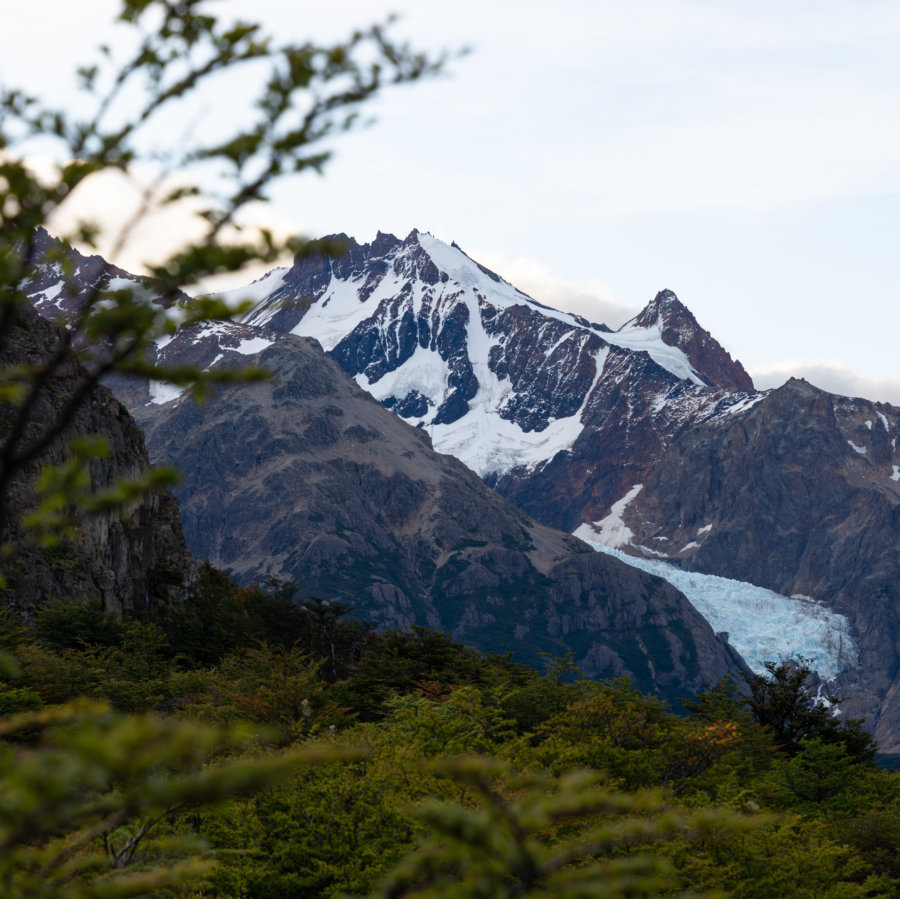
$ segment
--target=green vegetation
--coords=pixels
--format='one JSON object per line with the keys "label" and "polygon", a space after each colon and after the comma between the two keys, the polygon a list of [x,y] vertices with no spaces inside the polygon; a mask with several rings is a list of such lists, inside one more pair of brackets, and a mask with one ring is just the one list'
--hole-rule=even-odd
{"label": "green vegetation", "polygon": [[[191,600],[144,620],[116,620],[87,605],[48,605],[29,626],[9,611],[0,618],[0,645],[7,661],[0,680],[0,891],[5,896],[193,895],[231,897],[631,896],[678,895],[877,897],[900,893],[900,781],[895,773],[876,769],[858,723],[818,717],[804,667],[773,666],[768,678],[752,679],[746,696],[728,682],[684,703],[688,714],[678,716],[625,681],[595,683],[581,679],[568,658],[548,659],[546,677],[500,656],[483,656],[427,629],[379,634],[321,600],[292,601],[293,584],[240,587],[207,565]],[[778,720],[794,728],[793,742],[767,719],[773,705],[794,708]]]}

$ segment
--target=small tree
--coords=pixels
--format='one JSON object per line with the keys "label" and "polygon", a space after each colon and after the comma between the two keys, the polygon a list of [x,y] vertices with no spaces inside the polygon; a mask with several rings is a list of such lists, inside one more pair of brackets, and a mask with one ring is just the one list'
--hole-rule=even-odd
{"label": "small tree", "polygon": [[872,762],[877,748],[873,738],[863,729],[863,719],[841,719],[836,714],[836,707],[843,699],[832,695],[821,696],[813,686],[809,659],[799,658],[799,664],[765,662],[766,673],[744,676],[749,692],[747,705],[755,721],[770,730],[777,744],[791,756],[796,755],[805,740],[816,739],[825,744],[842,744],[848,756],[858,762]]}

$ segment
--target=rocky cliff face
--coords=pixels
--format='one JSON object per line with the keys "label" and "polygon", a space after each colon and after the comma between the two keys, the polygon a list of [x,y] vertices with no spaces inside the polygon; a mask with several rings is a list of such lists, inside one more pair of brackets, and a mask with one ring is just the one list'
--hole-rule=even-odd
{"label": "rocky cliff face", "polygon": [[622,510],[622,522],[631,533],[626,549],[637,554],[649,551],[687,569],[718,574],[764,586],[788,596],[812,597],[848,617],[860,649],[859,666],[839,677],[835,690],[848,696],[845,711],[870,718],[883,749],[900,747],[900,645],[900,459],[896,445],[900,430],[900,410],[886,404],[834,396],[803,381],[792,380],[739,414],[715,416],[681,431],[649,471],[640,473],[641,489]]}
{"label": "rocky cliff face", "polygon": [[[255,360],[274,374],[268,383],[224,388],[200,408],[188,396],[142,408],[142,419],[156,456],[176,465],[185,475],[180,493],[185,532],[194,552],[246,578],[296,576],[302,593],[346,601],[363,617],[384,626],[429,625],[485,651],[513,651],[520,660],[540,664],[538,652],[573,652],[587,675],[632,677],[641,688],[672,698],[741,669],[739,659],[676,590],[665,583],[591,551],[582,542],[537,524],[492,491],[456,459],[433,452],[428,434],[403,423],[367,395],[310,339],[269,333],[269,344]],[[242,360],[227,326],[222,326],[221,364],[237,364]]]}
{"label": "rocky cliff face", "polygon": [[692,313],[678,299],[672,290],[662,290],[639,315],[624,325],[623,329],[635,328],[657,329],[664,344],[683,350],[695,371],[702,373],[707,383],[743,391],[754,391],[754,384],[739,361],[732,360],[730,356],[715,340],[710,333],[701,327]]}
{"label": "rocky cliff face", "polygon": [[581,417],[582,429],[569,448],[532,467],[520,465],[507,471],[488,474],[484,479],[504,496],[545,523],[572,532],[584,521],[599,521],[635,483],[642,483],[678,434],[704,420],[726,416],[743,407],[753,395],[721,388],[705,387],[682,380],[656,363],[647,353],[632,353],[615,347],[609,351],[604,364],[604,375],[586,400]]}
{"label": "rocky cliff face", "polygon": [[[13,482],[8,499],[0,512],[0,541],[14,547],[12,555],[2,562],[7,584],[5,595],[22,613],[29,614],[40,604],[55,598],[99,600],[106,610],[120,615],[141,611],[154,604],[172,602],[181,596],[185,582],[190,580],[193,564],[183,539],[176,500],[170,493],[159,491],[149,493],[120,514],[106,513],[79,516],[75,538],[50,549],[43,549],[30,542],[22,526],[22,515],[35,505],[33,484],[42,464],[59,464],[68,457],[68,439],[74,435],[101,435],[109,442],[109,457],[90,463],[90,479],[93,490],[110,487],[122,478],[137,478],[149,464],[142,433],[124,406],[104,387],[97,387],[81,407],[64,437],[51,446],[39,462],[27,467]],[[28,308],[22,308],[20,320],[0,350],[0,365],[36,364],[47,357],[61,336],[58,329]],[[80,379],[81,372],[73,363],[53,378],[32,416],[31,427],[35,431],[54,418]]]}

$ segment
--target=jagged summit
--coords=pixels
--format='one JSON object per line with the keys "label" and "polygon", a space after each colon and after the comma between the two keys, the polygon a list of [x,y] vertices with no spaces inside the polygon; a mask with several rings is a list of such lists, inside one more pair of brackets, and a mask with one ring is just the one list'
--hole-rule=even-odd
{"label": "jagged summit", "polygon": [[662,342],[669,346],[677,347],[685,353],[695,370],[702,374],[707,383],[732,387],[738,390],[751,391],[755,389],[752,380],[738,360],[734,360],[708,332],[700,326],[690,309],[682,302],[672,290],[664,289],[658,293],[639,314],[620,329],[643,328],[657,331]]}
{"label": "jagged summit", "polygon": [[[113,265],[98,255],[85,256],[49,233],[40,226],[35,232],[31,253],[34,260],[32,274],[19,286],[43,317],[64,322],[75,316],[82,307],[84,298],[98,291],[128,288],[147,298],[166,306],[190,299],[180,291],[161,299],[161,287],[151,278],[135,276]],[[60,261],[63,257],[68,261],[65,270]]]}
{"label": "jagged summit", "polygon": [[[248,580],[272,574],[294,578],[316,596],[352,603],[359,614],[381,627],[423,625],[444,631],[484,652],[515,652],[519,661],[540,664],[540,652],[556,656],[570,651],[587,676],[630,676],[639,687],[671,700],[743,669],[739,658],[677,591],[612,559],[595,554],[580,540],[535,523],[499,496],[456,459],[433,452],[427,433],[407,426],[358,387],[314,340],[244,323],[212,321],[188,326],[156,343],[161,362],[207,367],[232,365],[251,357],[274,375],[264,383],[222,386],[201,406],[185,398],[133,392],[120,394],[141,416],[154,457],[176,464],[185,475],[182,491],[185,532],[196,552]],[[139,609],[176,595],[168,573],[186,570],[177,552],[175,506],[154,496],[130,507],[127,521],[94,516],[80,528],[78,552],[91,564],[75,567],[67,554],[65,571],[40,559],[16,558],[17,594],[23,596],[21,579],[37,603],[55,587]],[[140,434],[106,388],[97,390],[75,427],[81,433],[103,432],[110,439],[111,459],[91,466],[93,477],[134,476],[143,466]],[[435,299],[450,278],[420,246],[430,238],[415,236],[404,251],[388,257],[392,275]],[[52,347],[52,325],[29,308],[33,320],[3,345],[5,361],[38,358]],[[354,270],[352,303],[381,307],[381,278],[357,260],[334,261]],[[290,284],[287,269],[257,281],[252,292],[266,298]],[[67,373],[49,394],[49,404],[65,403]],[[432,269],[439,275],[431,293],[418,286]],[[351,291],[334,274],[329,260],[326,283]],[[372,280],[376,294],[363,299],[356,288]],[[343,310],[339,295],[327,294]]]}
{"label": "jagged summit", "polygon": [[[546,307],[470,257],[456,244],[447,244],[422,229],[414,229],[403,239],[380,231],[370,244],[361,244],[341,233],[322,239],[323,251],[300,254],[291,268],[272,274],[265,290],[259,282],[249,292],[258,302],[244,323],[277,332],[314,337],[364,389],[410,423],[427,429],[437,449],[456,455],[481,475],[499,475],[517,468],[534,469],[574,446],[607,387],[625,380],[653,384],[654,402],[663,407],[679,392],[690,387],[712,389],[721,400],[729,391],[754,389],[749,378],[670,291],[662,291],[638,317],[614,333],[579,316]],[[631,356],[646,358],[646,364],[628,365]],[[338,255],[324,249],[343,247]],[[659,372],[647,378],[640,372]]]}
{"label": "jagged summit", "polygon": [[671,345],[682,345],[702,329],[690,309],[680,301],[675,292],[669,289],[664,289],[655,296],[640,313],[624,325],[623,329],[634,327],[653,328],[658,329],[665,342]]}

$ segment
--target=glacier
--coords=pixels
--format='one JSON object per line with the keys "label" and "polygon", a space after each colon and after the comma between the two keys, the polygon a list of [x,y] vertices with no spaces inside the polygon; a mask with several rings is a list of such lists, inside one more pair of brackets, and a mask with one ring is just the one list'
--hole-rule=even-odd
{"label": "glacier", "polygon": [[753,671],[764,674],[766,661],[780,661],[802,657],[812,660],[811,666],[824,681],[833,680],[840,672],[858,665],[858,647],[852,636],[848,618],[807,597],[789,597],[749,583],[718,576],[686,571],[662,560],[639,558],[592,540],[585,540],[596,550],[612,556],[634,567],[663,578],[684,594],[717,633],[726,632],[729,642],[741,655]]}

